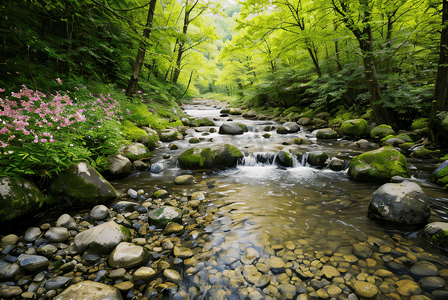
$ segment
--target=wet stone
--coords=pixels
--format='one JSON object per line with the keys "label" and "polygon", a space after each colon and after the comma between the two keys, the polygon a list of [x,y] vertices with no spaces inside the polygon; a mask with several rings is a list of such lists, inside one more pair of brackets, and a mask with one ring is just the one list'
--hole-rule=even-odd
{"label": "wet stone", "polygon": [[374,285],[370,283],[362,281],[356,281],[354,285],[355,292],[357,296],[362,297],[368,298],[372,298],[376,296],[378,292],[378,288]]}
{"label": "wet stone", "polygon": [[442,289],[445,287],[445,280],[439,277],[424,277],[418,282],[421,288],[426,291],[431,291],[435,290]]}
{"label": "wet stone", "polygon": [[397,292],[402,296],[409,297],[413,295],[421,294],[421,290],[419,284],[415,282],[412,280],[401,280],[395,283],[398,285]]}
{"label": "wet stone", "polygon": [[184,259],[186,259],[191,257],[194,255],[192,251],[190,249],[179,244],[174,247],[174,255],[179,258]]}
{"label": "wet stone", "polygon": [[23,291],[22,290],[19,286],[5,286],[0,289],[0,295],[5,298],[11,298],[22,294]]}
{"label": "wet stone", "polygon": [[121,291],[126,291],[131,290],[134,286],[134,284],[130,281],[125,281],[114,285],[114,287]]}
{"label": "wet stone", "polygon": [[44,287],[48,290],[56,290],[60,288],[69,282],[73,278],[69,277],[58,276],[58,277],[46,281]]}
{"label": "wet stone", "polygon": [[294,299],[297,293],[296,288],[294,285],[287,283],[283,283],[279,285],[278,288],[282,296],[282,299]]}
{"label": "wet stone", "polygon": [[24,236],[24,241],[27,242],[34,242],[42,233],[42,231],[37,227],[30,227],[26,232]]}
{"label": "wet stone", "polygon": [[0,280],[5,280],[10,279],[14,277],[20,273],[20,268],[18,264],[9,264],[9,265],[1,269],[0,270]]}
{"label": "wet stone", "polygon": [[90,216],[95,220],[99,221],[101,220],[105,220],[109,215],[109,209],[104,205],[98,205],[94,207],[93,207],[91,211],[90,212]]}
{"label": "wet stone", "polygon": [[410,269],[410,271],[413,275],[418,276],[437,276],[438,274],[438,270],[436,266],[430,262],[426,261],[419,261],[413,265]]}
{"label": "wet stone", "polygon": [[285,263],[282,258],[277,257],[273,257],[268,260],[267,264],[272,272],[275,274],[284,273],[285,271]]}
{"label": "wet stone", "polygon": [[20,255],[18,260],[21,267],[28,271],[35,271],[40,270],[46,268],[49,264],[49,260],[45,257],[38,255]]}
{"label": "wet stone", "polygon": [[150,267],[141,267],[135,271],[132,275],[132,277],[134,281],[143,280],[149,280],[154,277],[156,273],[155,270]]}
{"label": "wet stone", "polygon": [[180,274],[175,270],[169,269],[165,269],[163,273],[167,281],[172,282],[176,284],[178,284],[181,282],[182,278]]}
{"label": "wet stone", "polygon": [[369,246],[365,244],[358,243],[353,245],[353,254],[359,257],[364,258],[368,258],[372,256],[373,252],[372,250]]}
{"label": "wet stone", "polygon": [[54,242],[52,243],[59,242],[63,242],[67,240],[71,235],[67,228],[61,227],[52,227],[44,234],[45,238],[50,242]]}
{"label": "wet stone", "polygon": [[0,247],[6,247],[6,246],[15,244],[18,240],[20,238],[16,235],[14,234],[10,234],[5,236],[0,240]]}

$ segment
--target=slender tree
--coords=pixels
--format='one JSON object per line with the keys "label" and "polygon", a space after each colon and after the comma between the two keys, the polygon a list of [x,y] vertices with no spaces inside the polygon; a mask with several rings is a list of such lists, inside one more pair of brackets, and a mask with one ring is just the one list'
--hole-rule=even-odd
{"label": "slender tree", "polygon": [[149,6],[146,24],[145,28],[143,32],[143,38],[140,42],[136,59],[134,63],[133,70],[128,86],[126,93],[128,96],[132,96],[136,91],[138,80],[143,64],[145,56],[147,44],[147,40],[149,39],[152,29],[152,25],[154,17],[154,13],[156,6],[157,0],[151,0]]}
{"label": "slender tree", "polygon": [[441,111],[445,111],[447,108],[448,84],[448,21],[448,0],[443,0],[442,15],[442,27],[440,40],[439,53],[439,58],[437,74],[434,91],[434,98],[437,102],[437,110]]}

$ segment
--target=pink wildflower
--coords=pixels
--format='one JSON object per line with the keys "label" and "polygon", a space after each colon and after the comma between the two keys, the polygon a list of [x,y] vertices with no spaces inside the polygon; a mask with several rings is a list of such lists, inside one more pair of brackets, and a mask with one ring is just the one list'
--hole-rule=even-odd
{"label": "pink wildflower", "polygon": [[57,78],[56,81],[60,84],[62,84],[62,80],[59,78]]}
{"label": "pink wildflower", "polygon": [[0,92],[4,92],[5,90],[1,88],[0,87]]}

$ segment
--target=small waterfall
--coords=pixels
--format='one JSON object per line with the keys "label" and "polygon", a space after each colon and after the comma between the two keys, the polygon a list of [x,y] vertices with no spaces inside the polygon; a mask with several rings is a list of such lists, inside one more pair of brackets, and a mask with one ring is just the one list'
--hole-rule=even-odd
{"label": "small waterfall", "polygon": [[244,157],[241,162],[241,165],[246,166],[266,165],[270,165],[274,164],[277,153],[269,152],[255,152],[257,153],[252,153],[247,156]]}
{"label": "small waterfall", "polygon": [[310,153],[306,152],[305,152],[302,157],[301,161],[301,165],[304,166],[306,166],[308,159],[308,154]]}

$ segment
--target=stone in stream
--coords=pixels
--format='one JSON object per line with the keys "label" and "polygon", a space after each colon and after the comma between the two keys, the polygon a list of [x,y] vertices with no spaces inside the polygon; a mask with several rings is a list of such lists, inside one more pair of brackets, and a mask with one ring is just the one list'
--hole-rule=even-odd
{"label": "stone in stream", "polygon": [[448,250],[448,223],[444,222],[434,222],[426,225],[423,231],[420,236],[421,236],[426,240],[431,243],[446,250]]}
{"label": "stone in stream", "polygon": [[75,249],[74,249],[77,253],[81,253],[85,251],[88,247],[96,253],[105,255],[110,253],[120,242],[126,240],[130,238],[130,233],[128,229],[118,224],[113,221],[109,221],[82,232],[77,235],[74,240]]}
{"label": "stone in stream", "polygon": [[309,153],[308,156],[307,162],[312,166],[321,167],[325,166],[325,164],[328,158],[328,155],[321,151],[317,150]]}
{"label": "stone in stream", "polygon": [[322,129],[319,129],[316,133],[316,138],[319,139],[336,139],[338,136],[337,132],[334,129],[330,128],[326,128]]}
{"label": "stone in stream", "polygon": [[52,299],[57,300],[61,300],[84,299],[90,299],[113,300],[121,300],[123,299],[119,290],[116,288],[109,285],[97,282],[86,280],[70,286],[60,294],[56,297]]}
{"label": "stone in stream", "polygon": [[7,264],[9,265],[5,266],[6,267],[0,266],[0,279],[1,281],[5,281],[11,279],[12,279],[22,271],[19,265],[20,264],[15,263],[11,264]]}
{"label": "stone in stream", "polygon": [[391,126],[386,124],[382,124],[373,128],[370,133],[370,137],[373,138],[377,138],[381,139],[387,136],[391,135],[395,135],[395,132]]}
{"label": "stone in stream", "polygon": [[128,174],[132,172],[133,165],[129,158],[126,157],[122,155],[116,155],[109,158],[109,163],[111,164],[108,170],[112,175],[115,175]]}
{"label": "stone in stream", "polygon": [[407,164],[406,157],[397,150],[391,147],[383,147],[378,149],[364,153],[353,158],[348,169],[348,175],[353,179],[359,181],[387,182],[394,176],[400,176],[408,178],[411,176]]}
{"label": "stone in stream", "polygon": [[286,167],[293,167],[293,160],[290,154],[284,151],[279,151],[276,157],[276,163],[281,166]]}
{"label": "stone in stream", "polygon": [[369,133],[370,129],[370,128],[366,120],[362,119],[353,119],[355,120],[350,120],[344,121],[341,125],[339,130],[340,134],[346,135],[357,136],[363,136]]}
{"label": "stone in stream", "polygon": [[219,134],[236,135],[240,135],[244,133],[244,129],[236,123],[232,122],[224,122],[220,127],[218,132]]}
{"label": "stone in stream", "polygon": [[413,265],[410,269],[411,274],[418,277],[433,276],[437,276],[439,272],[436,266],[430,262],[426,261],[419,261]]}
{"label": "stone in stream", "polygon": [[181,134],[174,128],[171,128],[167,129],[162,129],[159,136],[161,141],[164,142],[172,142],[172,141],[180,139]]}
{"label": "stone in stream", "polygon": [[32,182],[17,176],[13,178],[7,177],[0,177],[0,201],[1,205],[0,210],[0,222],[4,222],[10,220],[26,213],[34,211],[40,208],[47,203],[47,198]]}
{"label": "stone in stream", "polygon": [[194,177],[191,175],[183,175],[176,177],[174,181],[176,185],[189,185],[194,183]]}
{"label": "stone in stream", "polygon": [[178,162],[181,168],[186,169],[194,169],[211,168],[218,167],[231,168],[236,166],[239,159],[243,158],[242,152],[237,148],[231,145],[227,144],[221,144],[208,148],[192,148],[187,150],[178,158]]}
{"label": "stone in stream", "polygon": [[430,205],[429,198],[423,192],[419,185],[413,182],[407,181],[400,183],[388,183],[383,185],[374,192],[370,201],[368,211],[368,216],[371,218],[386,221],[405,226],[410,225],[420,225],[426,223],[430,215]]}
{"label": "stone in stream", "polygon": [[276,132],[279,134],[284,134],[295,133],[299,131],[300,129],[299,125],[297,123],[293,122],[286,122],[277,128]]}
{"label": "stone in stream", "polygon": [[329,164],[329,168],[334,171],[341,171],[345,170],[345,161],[336,157],[332,157]]}
{"label": "stone in stream", "polygon": [[430,175],[429,180],[430,181],[434,183],[437,183],[446,187],[448,183],[448,160],[446,161],[445,161]]}
{"label": "stone in stream", "polygon": [[149,256],[143,247],[129,243],[125,242],[121,242],[112,252],[109,257],[108,260],[109,265],[114,268],[130,268],[144,265],[149,260]]}
{"label": "stone in stream", "polygon": [[439,277],[431,276],[429,277],[425,277],[423,278],[418,282],[420,286],[422,289],[423,290],[427,292],[431,292],[435,290],[439,290],[444,289],[445,285],[446,285],[445,280]]}
{"label": "stone in stream", "polygon": [[123,155],[132,161],[144,159],[149,158],[153,155],[152,154],[145,145],[144,145],[140,143],[133,143],[126,146],[123,151]]}
{"label": "stone in stream", "polygon": [[97,172],[94,168],[82,162],[71,166],[70,165],[69,169],[61,173],[51,185],[49,189],[51,195],[62,199],[68,203],[77,206],[90,205],[104,202],[113,199],[117,197],[117,193],[110,183],[106,181],[102,175]]}
{"label": "stone in stream", "polygon": [[179,223],[180,222],[182,217],[182,213],[180,209],[175,207],[169,206],[163,206],[153,210],[148,213],[148,217],[150,221],[151,224],[155,225],[159,228],[165,228],[168,223],[171,222],[175,222]]}
{"label": "stone in stream", "polygon": [[24,241],[27,242],[34,242],[38,237],[42,235],[40,228],[36,227],[30,227],[26,232],[24,236]]}

